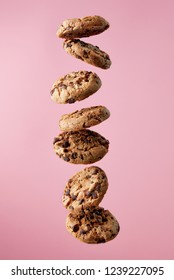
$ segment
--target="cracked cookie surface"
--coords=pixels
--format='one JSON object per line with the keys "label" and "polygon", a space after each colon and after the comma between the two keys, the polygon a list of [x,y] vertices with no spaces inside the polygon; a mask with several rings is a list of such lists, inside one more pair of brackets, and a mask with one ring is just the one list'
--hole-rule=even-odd
{"label": "cracked cookie surface", "polygon": [[84,129],[82,130],[78,130],[66,132],[64,132],[58,135],[54,140],[53,145],[55,153],[61,158],[66,161],[70,163],[79,164],[88,164],[96,162],[103,158],[108,151],[109,147],[109,141],[107,140],[102,136],[98,133],[90,130]]}
{"label": "cracked cookie surface", "polygon": [[102,83],[100,79],[97,74],[94,73],[89,71],[80,71],[76,72],[71,72],[68,74],[58,79],[53,85],[50,94],[51,92],[51,99],[55,102],[60,104],[64,104],[68,103],[69,104],[73,103],[77,101],[80,101],[88,97],[94,93],[100,88]]}
{"label": "cracked cookie surface", "polygon": [[71,55],[87,63],[100,68],[105,69],[111,68],[110,67],[111,65],[111,61],[109,55],[103,51],[99,49],[99,47],[93,45],[88,43],[86,43],[78,39],[73,39],[75,40],[65,40],[63,44],[63,47],[66,52]]}
{"label": "cracked cookie surface", "polygon": [[69,180],[64,190],[64,193],[62,199],[63,204],[68,210],[73,211],[78,211],[89,208],[94,206],[98,206],[101,201],[103,198],[108,188],[108,180],[106,175],[104,171],[100,168],[95,166],[90,166],[92,167],[87,167],[74,175]]}
{"label": "cracked cookie surface", "polygon": [[120,229],[118,221],[115,218],[108,210],[104,210],[104,209],[100,207],[98,207],[88,210],[80,211],[79,213],[75,213],[71,212],[67,217],[66,222],[66,227],[69,232],[76,238],[81,241],[87,243],[95,244],[100,243],[104,243],[113,239],[116,237]]}
{"label": "cracked cookie surface", "polygon": [[62,24],[58,27],[57,33],[56,33],[59,38],[72,39],[76,38],[87,37],[99,34],[109,28],[109,24],[103,17],[94,15],[96,16],[87,16],[83,18],[76,18],[64,20]]}
{"label": "cracked cookie surface", "polygon": [[78,110],[72,113],[63,115],[62,116],[59,121],[59,126],[62,131],[66,131],[78,129],[82,129],[97,125],[98,124],[109,118],[110,114],[109,110],[106,107],[102,106],[92,106],[94,107],[84,108],[82,109],[78,111]]}

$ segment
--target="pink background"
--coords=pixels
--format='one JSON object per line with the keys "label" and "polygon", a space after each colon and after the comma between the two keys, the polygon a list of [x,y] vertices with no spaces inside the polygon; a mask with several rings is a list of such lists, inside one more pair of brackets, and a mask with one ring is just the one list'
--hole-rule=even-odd
{"label": "pink background", "polygon": [[[1,97],[0,106],[1,137],[0,154],[0,259],[174,259],[174,225],[173,221],[174,211],[174,103],[174,19],[173,14],[174,2],[155,0],[85,1],[78,0],[72,1],[38,0],[26,1],[20,0],[12,1],[0,1],[0,93]],[[109,189],[101,205],[110,210],[119,220],[121,228],[120,234],[114,241],[99,245],[87,245],[76,240],[65,230],[65,219],[68,212],[62,207],[61,198],[66,181],[76,172],[84,168],[83,165],[74,165],[64,162],[55,155],[52,148],[52,140],[59,132],[57,123],[61,115],[84,107],[101,104],[107,106],[111,113],[110,119],[93,129],[110,140],[110,151],[101,161],[95,164],[104,169],[109,178]],[[112,60],[112,67],[108,70],[102,70],[86,64],[66,54],[62,47],[62,40],[55,37],[57,27],[65,18],[81,17],[95,14],[103,16],[111,23],[110,29],[100,35],[85,39],[109,53]],[[103,82],[102,87],[97,93],[85,100],[71,105],[59,105],[52,102],[49,93],[53,82],[62,75],[79,70],[93,70],[100,76]]]}

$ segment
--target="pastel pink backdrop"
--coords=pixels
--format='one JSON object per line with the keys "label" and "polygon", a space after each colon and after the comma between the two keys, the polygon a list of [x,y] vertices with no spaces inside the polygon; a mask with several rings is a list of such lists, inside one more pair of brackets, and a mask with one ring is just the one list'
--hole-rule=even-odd
{"label": "pastel pink backdrop", "polygon": [[[87,1],[76,0],[72,1],[39,0],[25,1],[20,0],[12,1],[0,1],[0,93],[1,97],[0,122],[1,131],[0,160],[0,259],[174,259],[174,225],[173,221],[174,209],[173,199],[174,195],[174,75],[174,19],[173,14],[174,2],[153,0]],[[76,241],[65,229],[65,219],[68,212],[62,207],[61,198],[66,181],[76,172],[84,168],[83,165],[74,165],[64,162],[55,155],[52,148],[52,140],[59,133],[58,122],[61,115],[84,107],[103,104],[110,109],[111,117],[105,123],[92,128],[110,140],[110,151],[97,165],[104,169],[108,176],[109,189],[101,205],[110,210],[120,222],[121,232],[115,240],[106,244],[96,245],[89,245]],[[105,17],[110,23],[110,29],[100,35],[85,39],[109,53],[112,60],[112,67],[108,70],[102,70],[86,64],[66,54],[62,47],[62,41],[55,36],[57,27],[64,19],[96,14]],[[52,103],[49,93],[53,82],[59,77],[69,72],[83,69],[94,71],[100,76],[103,82],[102,88],[97,93],[85,100],[71,105],[60,105]]]}

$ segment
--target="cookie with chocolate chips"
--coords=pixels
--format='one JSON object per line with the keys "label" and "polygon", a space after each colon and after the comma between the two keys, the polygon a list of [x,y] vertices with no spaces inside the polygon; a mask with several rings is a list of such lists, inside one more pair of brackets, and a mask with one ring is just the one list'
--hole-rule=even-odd
{"label": "cookie with chocolate chips", "polygon": [[87,63],[92,65],[103,69],[107,69],[110,68],[111,64],[111,61],[109,55],[105,52],[99,49],[99,47],[93,45],[88,43],[86,43],[78,39],[75,39],[71,40],[65,40],[63,46],[64,50],[69,54]]}
{"label": "cookie with chocolate chips", "polygon": [[113,239],[116,237],[120,229],[118,221],[115,218],[108,210],[104,210],[104,209],[100,207],[96,207],[88,210],[84,210],[77,213],[75,212],[70,212],[66,220],[66,227],[67,229],[74,237],[83,242],[93,244],[104,243]]}
{"label": "cookie with chocolate chips", "polygon": [[79,164],[90,164],[98,161],[103,158],[108,151],[109,147],[109,141],[107,140],[102,136],[96,132],[90,130],[84,129],[81,130],[78,130],[66,132],[64,132],[58,135],[59,136],[54,139],[53,145],[55,153],[61,158],[66,161],[70,163]]}
{"label": "cookie with chocolate chips", "polygon": [[60,119],[59,122],[59,126],[62,131],[67,131],[81,129],[90,127],[99,124],[105,120],[109,118],[110,114],[109,110],[106,107],[102,106],[92,106],[94,107],[85,108],[78,111],[76,111],[72,113],[63,115]]}
{"label": "cookie with chocolate chips", "polygon": [[96,16],[88,16],[81,18],[76,18],[64,20],[62,24],[58,27],[57,33],[56,33],[59,38],[72,39],[76,38],[87,37],[99,34],[103,32],[107,29],[109,28],[109,24],[103,17],[95,15]]}
{"label": "cookie with chocolate chips", "polygon": [[100,168],[95,166],[91,166],[84,169],[77,173],[71,178],[69,180],[65,188],[62,200],[63,204],[68,210],[73,211],[80,211],[80,210],[89,208],[94,206],[98,206],[101,201],[103,198],[108,188],[108,182],[107,177],[104,171]]}
{"label": "cookie with chocolate chips", "polygon": [[51,99],[55,102],[61,104],[71,104],[77,101],[80,101],[88,97],[98,91],[101,86],[102,83],[100,79],[97,74],[94,73],[89,71],[79,71],[77,72],[71,72],[68,74],[58,79],[53,85],[50,93],[51,95]]}

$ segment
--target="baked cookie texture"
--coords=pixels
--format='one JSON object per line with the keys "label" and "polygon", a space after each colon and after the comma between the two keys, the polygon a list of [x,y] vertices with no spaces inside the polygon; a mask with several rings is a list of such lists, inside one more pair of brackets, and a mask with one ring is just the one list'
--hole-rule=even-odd
{"label": "baked cookie texture", "polygon": [[95,166],[91,166],[84,169],[77,173],[69,179],[69,180],[64,190],[64,193],[62,199],[63,204],[68,210],[73,211],[79,211],[85,209],[90,208],[94,206],[98,206],[101,201],[103,198],[108,188],[108,180],[106,175],[104,171],[100,168]]}
{"label": "baked cookie texture", "polygon": [[101,80],[98,76],[98,75],[90,71],[79,71],[77,72],[72,72],[64,76],[57,80],[56,81],[53,85],[50,94],[51,92],[51,99],[55,102],[61,104],[66,104],[66,103],[70,104],[76,102],[76,101],[80,101],[88,97],[97,91],[98,91],[102,84]]}
{"label": "baked cookie texture", "polygon": [[84,210],[77,213],[70,212],[66,220],[66,227],[69,232],[76,238],[81,241],[87,243],[95,244],[100,243],[104,243],[113,239],[116,237],[120,229],[118,221],[115,218],[108,210],[104,210],[104,209],[100,207],[96,207],[88,210]]}
{"label": "baked cookie texture", "polygon": [[105,120],[109,118],[110,114],[109,110],[106,107],[102,106],[92,106],[94,107],[84,108],[82,109],[78,111],[78,110],[72,113],[63,115],[62,116],[59,121],[59,126],[62,131],[66,131],[73,130],[88,128],[92,126],[99,124]]}
{"label": "baked cookie texture", "polygon": [[88,164],[96,162],[103,158],[108,151],[109,147],[109,141],[107,140],[102,136],[96,132],[90,130],[84,129],[82,130],[78,130],[74,131],[64,132],[58,135],[59,136],[54,139],[53,145],[55,153],[61,158],[65,161],[76,164]]}
{"label": "baked cookie texture", "polygon": [[58,27],[57,33],[56,33],[59,38],[72,39],[76,38],[87,37],[99,34],[109,28],[109,24],[103,17],[95,15],[96,16],[88,16],[81,18],[76,18],[64,20],[62,24]]}
{"label": "baked cookie texture", "polygon": [[[65,208],[70,211],[66,220],[66,228],[74,237],[83,242],[93,244],[108,242],[116,237],[120,229],[118,222],[111,212],[99,206],[108,188],[108,180],[104,171],[100,168],[96,166],[91,166],[83,169],[72,176],[68,181],[65,187],[62,198],[62,202]],[[109,141],[97,132],[92,131],[86,128],[99,124],[109,118],[110,114],[109,110],[103,106],[92,106],[94,107],[84,108],[71,113],[62,115],[59,121],[59,126],[62,131],[54,140],[53,147],[56,154],[65,161],[74,164],[91,164],[96,162],[103,158],[107,153],[109,148]],[[109,24],[103,17],[94,15],[81,18],[66,19],[60,26],[57,31],[57,36],[64,39],[63,47],[66,52],[75,57],[91,65],[104,69],[109,69],[112,63],[109,55],[98,47],[80,40],[79,38],[93,36],[101,33],[109,28]],[[51,99],[55,102],[61,104],[71,104],[77,101],[83,100],[98,91],[102,84],[100,79],[97,74],[87,71],[79,71],[77,72],[72,72],[55,81],[51,89]]]}
{"label": "baked cookie texture", "polygon": [[99,47],[93,45],[82,41],[78,39],[75,39],[71,40],[65,40],[63,44],[63,47],[66,52],[71,55],[87,63],[92,65],[103,69],[107,69],[110,68],[111,64],[111,61],[109,55],[103,51],[99,49]]}

